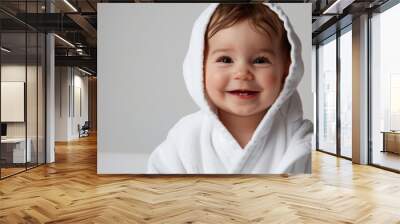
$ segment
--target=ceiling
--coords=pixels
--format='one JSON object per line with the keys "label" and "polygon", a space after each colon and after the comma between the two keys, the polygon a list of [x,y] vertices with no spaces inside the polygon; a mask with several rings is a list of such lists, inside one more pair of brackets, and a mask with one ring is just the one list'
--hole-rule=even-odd
{"label": "ceiling", "polygon": [[[25,39],[23,38],[25,30],[44,32],[55,32],[60,38],[55,38],[56,50],[56,65],[61,65],[80,66],[96,73],[97,41],[97,3],[115,3],[160,2],[165,3],[178,1],[156,1],[110,0],[47,0],[47,6],[45,0],[1,0],[0,5],[0,19],[1,29],[4,34],[2,36],[2,46],[6,43],[16,51],[22,54],[25,49],[17,46],[25,46]],[[351,24],[351,17],[383,4],[388,0],[294,0],[278,1],[269,2],[312,3],[313,43],[317,42],[336,31],[335,25],[338,20],[346,21],[346,15],[348,20]],[[27,53],[33,52],[36,47],[35,43],[28,43]],[[242,2],[261,2],[258,0],[252,1],[239,1]],[[198,0],[193,2],[214,2]],[[72,44],[67,43],[61,39],[65,40]],[[346,22],[341,24],[345,26]]]}

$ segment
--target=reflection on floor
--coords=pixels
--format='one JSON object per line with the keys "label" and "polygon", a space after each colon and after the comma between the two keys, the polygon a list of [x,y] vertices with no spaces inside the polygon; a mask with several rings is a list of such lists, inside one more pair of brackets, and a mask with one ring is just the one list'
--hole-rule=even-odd
{"label": "reflection on floor", "polygon": [[35,167],[38,165],[35,163],[27,163],[25,167],[25,164],[4,164],[3,162],[2,167],[0,171],[1,173],[1,178],[4,178],[11,175],[24,171],[33,167]]}
{"label": "reflection on floor", "polygon": [[11,175],[25,170],[25,167],[21,168],[1,168],[1,177],[3,178]]}
{"label": "reflection on floor", "polygon": [[341,148],[341,155],[345,157],[352,158],[352,149],[350,148]]}
{"label": "reflection on floor", "polygon": [[373,164],[375,164],[393,169],[399,170],[400,172],[400,155],[398,154],[393,153],[389,152],[383,152],[376,150],[373,154]]}

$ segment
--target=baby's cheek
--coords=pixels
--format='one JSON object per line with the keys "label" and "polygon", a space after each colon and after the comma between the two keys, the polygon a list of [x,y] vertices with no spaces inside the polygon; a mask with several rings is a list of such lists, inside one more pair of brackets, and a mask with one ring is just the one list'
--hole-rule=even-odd
{"label": "baby's cheek", "polygon": [[210,75],[208,79],[208,83],[209,87],[217,90],[225,89],[224,88],[227,84],[229,80],[224,74],[217,73],[215,74]]}
{"label": "baby's cheek", "polygon": [[267,75],[264,81],[265,81],[264,84],[265,82],[265,87],[268,88],[273,89],[279,87],[279,84],[278,80],[279,82],[278,76],[272,74],[268,74],[270,75]]}
{"label": "baby's cheek", "polygon": [[212,99],[216,97],[220,97],[221,93],[224,89],[223,81],[217,76],[213,76],[211,75],[207,77],[206,78],[205,86],[206,92]]}

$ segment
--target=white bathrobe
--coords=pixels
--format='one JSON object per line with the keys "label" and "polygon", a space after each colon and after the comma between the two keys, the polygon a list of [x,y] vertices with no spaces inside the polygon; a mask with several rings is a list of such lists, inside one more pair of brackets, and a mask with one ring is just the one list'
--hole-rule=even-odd
{"label": "white bathrobe", "polygon": [[292,47],[290,55],[292,64],[289,69],[289,73],[281,93],[260,122],[247,145],[242,149],[238,143],[217,117],[215,108],[206,100],[203,82],[203,61],[204,37],[209,20],[218,3],[214,3],[205,9],[195,22],[192,31],[189,48],[183,64],[183,73],[185,82],[190,95],[200,108],[198,112],[185,116],[174,125],[163,142],[157,147],[149,157],[147,173],[162,174],[270,174],[293,173],[311,173],[311,151],[312,125],[310,121],[303,119],[302,103],[296,89],[302,77],[304,68],[301,56],[301,45],[298,37],[295,33],[287,17],[279,7],[273,4],[263,3],[276,12],[283,22],[288,35],[288,39]]}

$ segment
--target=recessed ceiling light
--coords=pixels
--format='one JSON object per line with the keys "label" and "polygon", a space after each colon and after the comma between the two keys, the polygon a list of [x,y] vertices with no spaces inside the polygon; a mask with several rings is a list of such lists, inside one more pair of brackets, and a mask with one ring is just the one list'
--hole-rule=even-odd
{"label": "recessed ceiling light", "polygon": [[89,72],[78,67],[78,71],[79,70],[84,73],[90,75],[91,76],[93,75]]}
{"label": "recessed ceiling light", "polygon": [[12,51],[4,47],[1,47],[1,51],[3,51],[7,53],[10,53]]}
{"label": "recessed ceiling light", "polygon": [[67,1],[69,0],[64,0],[64,1],[73,11],[78,12],[78,10],[69,2]]}
{"label": "recessed ceiling light", "polygon": [[336,0],[325,10],[324,11],[322,14],[342,14],[344,9],[353,3],[356,0]]}
{"label": "recessed ceiling light", "polygon": [[75,48],[75,45],[74,45],[70,42],[60,36],[56,34],[53,35],[68,45],[74,48]]}

